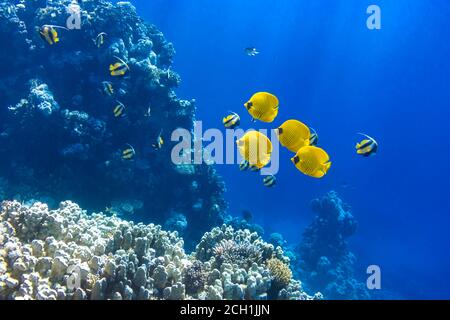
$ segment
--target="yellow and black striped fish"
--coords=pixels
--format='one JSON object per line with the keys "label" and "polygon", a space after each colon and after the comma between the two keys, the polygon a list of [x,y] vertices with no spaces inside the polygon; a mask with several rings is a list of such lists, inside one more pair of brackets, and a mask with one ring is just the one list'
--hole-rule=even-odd
{"label": "yellow and black striped fish", "polygon": [[105,39],[107,35],[105,32],[101,32],[101,34],[100,32],[94,40],[93,40],[96,46],[99,48],[104,45],[105,41]]}
{"label": "yellow and black striped fish", "polygon": [[356,148],[357,152],[358,155],[362,155],[364,157],[369,157],[376,154],[378,150],[378,144],[374,139],[367,135],[362,133],[358,134],[361,135],[365,137],[367,139],[362,140],[361,142],[356,144]]}
{"label": "yellow and black striped fish", "polygon": [[58,43],[60,40],[55,26],[47,25],[43,25],[39,30],[40,35],[42,39],[46,41],[49,45],[52,45]]}
{"label": "yellow and black striped fish", "polygon": [[162,148],[164,143],[164,141],[162,137],[162,131],[161,131],[157,138],[155,143],[153,144],[152,145],[154,149],[158,150]]}
{"label": "yellow and black striped fish", "polygon": [[234,112],[229,115],[223,118],[223,123],[226,129],[233,129],[237,128],[240,124],[240,117],[236,112],[235,114]]}
{"label": "yellow and black striped fish", "polygon": [[122,159],[127,160],[133,160],[136,154],[136,153],[134,149],[131,145],[127,144],[127,146],[122,152]]}
{"label": "yellow and black striped fish", "polygon": [[311,128],[309,128],[311,133],[310,134],[310,145],[313,146],[317,146],[318,144],[318,135],[315,129]]}
{"label": "yellow and black striped fish", "polygon": [[240,163],[239,168],[241,171],[245,171],[249,169],[250,165],[249,161],[245,160],[244,160]]}
{"label": "yellow and black striped fish", "polygon": [[102,83],[102,89],[103,93],[109,96],[112,96],[114,94],[114,90],[113,85],[111,82],[105,81],[103,82]]}
{"label": "yellow and black striped fish", "polygon": [[272,175],[268,176],[266,176],[263,180],[264,186],[269,187],[269,188],[275,186],[276,184],[276,177]]}
{"label": "yellow and black striped fish", "polygon": [[110,65],[109,68],[109,69],[111,76],[123,76],[129,71],[129,67],[128,64],[121,59],[117,57],[114,57],[119,61],[115,63]]}
{"label": "yellow and black striped fish", "polygon": [[113,111],[114,115],[116,118],[123,117],[124,115],[125,107],[121,102],[117,101],[118,105],[114,107]]}

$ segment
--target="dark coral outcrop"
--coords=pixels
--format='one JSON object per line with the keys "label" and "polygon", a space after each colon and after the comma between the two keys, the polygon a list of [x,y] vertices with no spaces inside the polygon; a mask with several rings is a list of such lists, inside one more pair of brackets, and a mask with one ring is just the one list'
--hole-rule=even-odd
{"label": "dark coral outcrop", "polygon": [[[180,76],[170,68],[175,50],[156,27],[145,22],[137,15],[134,7],[128,2],[111,3],[103,0],[79,0],[81,23],[80,29],[69,30],[57,29],[61,41],[51,46],[41,39],[37,28],[45,25],[65,26],[69,15],[67,8],[73,1],[66,0],[50,1],[32,0],[28,1],[0,1],[0,35],[9,42],[0,53],[1,74],[0,79],[0,174],[4,188],[0,193],[5,198],[23,200],[51,197],[57,202],[68,199],[76,201],[89,209],[98,211],[108,207],[110,212],[121,214],[135,213],[135,219],[163,223],[174,212],[182,212],[187,218],[186,238],[199,238],[204,231],[223,221],[222,216],[226,206],[222,196],[224,186],[214,169],[207,164],[178,168],[171,160],[171,134],[174,129],[183,128],[192,131],[195,118],[195,100],[180,100],[173,90],[180,82]],[[123,78],[111,77],[108,66],[117,61],[116,56],[128,63],[130,70]],[[136,151],[135,161],[122,161],[120,152],[129,143]],[[125,106],[126,117],[116,118],[112,112],[118,100]],[[114,89],[113,97],[102,93],[103,81],[111,82]],[[165,143],[162,149],[156,150],[152,147],[161,131]],[[93,41],[102,32],[107,33],[104,45],[99,48]],[[136,208],[128,203],[141,203]]]}
{"label": "dark coral outcrop", "polygon": [[312,209],[316,215],[313,222],[306,229],[303,234],[303,239],[297,249],[297,259],[295,269],[298,277],[302,279],[305,288],[311,292],[320,291],[326,299],[366,299],[370,298],[364,283],[359,282],[355,277],[354,266],[356,258],[348,249],[347,238],[354,234],[357,227],[357,223],[349,208],[338,196],[336,192],[330,192],[327,196],[312,201]]}

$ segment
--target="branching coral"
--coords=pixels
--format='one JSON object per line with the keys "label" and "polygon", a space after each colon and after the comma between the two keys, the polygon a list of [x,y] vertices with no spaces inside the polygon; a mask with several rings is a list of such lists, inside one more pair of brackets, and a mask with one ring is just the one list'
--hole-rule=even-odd
{"label": "branching coral", "polygon": [[262,253],[259,248],[252,244],[248,243],[238,243],[232,240],[222,240],[214,249],[214,254],[217,262],[220,266],[224,263],[228,263],[235,264],[241,268],[247,269],[254,263],[258,264],[262,262]]}

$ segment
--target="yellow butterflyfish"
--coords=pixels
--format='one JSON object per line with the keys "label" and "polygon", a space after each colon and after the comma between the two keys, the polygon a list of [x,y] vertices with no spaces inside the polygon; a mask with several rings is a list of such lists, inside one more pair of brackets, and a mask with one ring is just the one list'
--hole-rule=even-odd
{"label": "yellow butterflyfish", "polygon": [[313,146],[305,146],[299,150],[295,156],[291,159],[294,164],[299,171],[308,176],[316,178],[321,178],[326,175],[332,164],[329,156],[323,149]]}
{"label": "yellow butterflyfish", "polygon": [[248,162],[250,166],[255,168],[260,169],[266,166],[270,162],[273,149],[272,143],[268,137],[261,133],[253,130],[246,133],[242,138],[237,141],[237,144],[240,155]]}
{"label": "yellow butterflyfish", "polygon": [[295,120],[288,120],[279,127],[277,131],[279,140],[282,145],[291,151],[295,153],[303,147],[310,145],[310,138],[311,134],[310,129],[306,125],[299,121]]}
{"label": "yellow butterflyfish", "polygon": [[263,122],[270,123],[274,121],[278,114],[279,104],[279,100],[275,95],[265,92],[260,92],[253,95],[249,101],[244,104],[244,105],[254,120],[259,120]]}

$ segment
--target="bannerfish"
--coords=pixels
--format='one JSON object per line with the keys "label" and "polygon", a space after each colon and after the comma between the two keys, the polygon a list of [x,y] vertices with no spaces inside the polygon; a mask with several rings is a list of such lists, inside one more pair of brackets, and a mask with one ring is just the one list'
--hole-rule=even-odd
{"label": "bannerfish", "polygon": [[363,136],[367,139],[362,140],[361,142],[356,144],[356,146],[357,154],[361,155],[364,157],[369,157],[376,154],[378,150],[378,144],[375,139],[367,135],[362,133],[358,133],[358,134]]}
{"label": "bannerfish", "polygon": [[110,65],[109,68],[109,69],[111,76],[123,76],[130,70],[128,64],[121,59],[117,57],[114,57],[119,61],[115,63]]}
{"label": "bannerfish", "polygon": [[239,168],[242,171],[247,171],[249,169],[250,165],[248,161],[246,160],[244,160],[240,163]]}
{"label": "bannerfish", "polygon": [[299,121],[295,120],[288,120],[281,125],[277,130],[278,137],[281,144],[283,146],[295,153],[303,147],[310,145],[310,129],[306,125]]}
{"label": "bannerfish", "polygon": [[127,146],[122,152],[122,159],[127,160],[133,160],[136,154],[136,153],[134,149],[131,145],[127,144]]}
{"label": "bannerfish", "polygon": [[240,117],[236,112],[235,114],[234,112],[229,115],[223,118],[223,123],[226,129],[233,129],[237,128],[240,124]]}
{"label": "bannerfish", "polygon": [[310,145],[313,146],[317,146],[318,144],[318,135],[315,129],[314,129],[310,127],[310,129],[309,127],[311,133],[310,138]]}
{"label": "bannerfish", "polygon": [[148,110],[144,113],[144,117],[151,117],[151,107],[150,105],[147,109]]}
{"label": "bannerfish", "polygon": [[264,186],[268,187],[269,188],[270,188],[276,185],[276,177],[273,175],[268,176],[264,177],[263,182]]}
{"label": "bannerfish", "polygon": [[249,56],[253,57],[259,54],[258,50],[254,47],[249,47],[245,49],[245,53]]}
{"label": "bannerfish", "polygon": [[105,95],[110,96],[112,96],[114,94],[114,90],[113,85],[112,83],[107,81],[103,81],[102,84],[102,91]]}
{"label": "bannerfish", "polygon": [[163,147],[164,141],[162,137],[162,131],[161,131],[157,138],[155,143],[153,144],[152,145],[153,148],[157,150],[161,149]]}
{"label": "bannerfish", "polygon": [[105,42],[105,39],[107,35],[105,32],[100,32],[102,33],[99,33],[95,39],[93,39],[94,42],[97,47],[99,48],[103,46]]}
{"label": "bannerfish", "polygon": [[42,39],[46,41],[49,45],[52,45],[57,43],[60,41],[58,33],[56,29],[59,28],[67,30],[67,28],[59,26],[49,25],[43,25],[43,26],[39,28],[39,33]]}
{"label": "bannerfish", "polygon": [[270,162],[271,158],[271,154],[273,150],[273,146],[269,138],[263,134],[258,131],[253,130],[248,132],[240,139],[236,142],[239,152],[243,159],[247,160],[252,168],[253,166],[259,169],[263,168]]}
{"label": "bannerfish", "polygon": [[117,100],[117,104],[114,108],[113,111],[114,115],[116,118],[123,117],[124,115],[125,108],[124,104],[118,101]]}
{"label": "bannerfish", "polygon": [[266,92],[260,92],[253,95],[249,101],[244,104],[245,107],[254,120],[258,120],[263,122],[270,123],[274,121],[278,114],[279,108],[279,102],[278,98],[274,95]]}
{"label": "bannerfish", "polygon": [[323,149],[313,146],[306,146],[301,148],[297,153],[291,160],[299,171],[308,176],[316,178],[321,178],[326,175],[332,164],[329,156]]}

